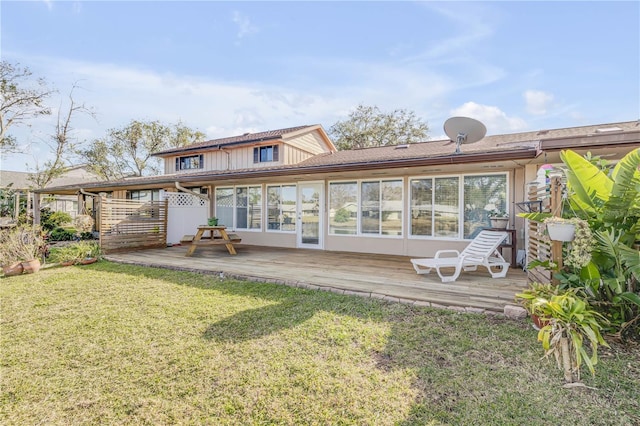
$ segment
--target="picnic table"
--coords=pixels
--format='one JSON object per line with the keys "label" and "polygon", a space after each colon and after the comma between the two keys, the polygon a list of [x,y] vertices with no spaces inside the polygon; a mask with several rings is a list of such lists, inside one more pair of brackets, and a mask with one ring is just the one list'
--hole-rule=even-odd
{"label": "picnic table", "polygon": [[[216,226],[200,225],[196,228],[198,229],[185,256],[191,256],[199,246],[217,245],[224,244],[231,255],[237,255],[234,245],[241,242],[241,240],[238,235],[227,233],[226,226],[220,225]],[[210,238],[206,239],[202,239],[206,231],[210,233]]]}

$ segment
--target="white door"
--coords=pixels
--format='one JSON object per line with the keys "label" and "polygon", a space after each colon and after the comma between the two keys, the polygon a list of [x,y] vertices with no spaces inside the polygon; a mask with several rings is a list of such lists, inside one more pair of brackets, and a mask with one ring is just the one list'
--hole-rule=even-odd
{"label": "white door", "polygon": [[300,248],[306,248],[323,249],[323,222],[324,200],[324,182],[302,182],[298,184],[298,210],[297,245]]}

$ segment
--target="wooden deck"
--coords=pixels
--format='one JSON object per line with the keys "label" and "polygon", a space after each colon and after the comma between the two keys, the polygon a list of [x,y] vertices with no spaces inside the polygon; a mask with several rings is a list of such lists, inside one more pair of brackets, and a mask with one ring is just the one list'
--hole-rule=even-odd
{"label": "wooden deck", "polygon": [[514,305],[514,295],[526,286],[526,274],[520,269],[510,269],[506,278],[493,279],[482,266],[475,272],[463,272],[456,282],[443,284],[434,270],[430,275],[417,275],[410,262],[409,257],[266,247],[239,245],[236,256],[230,256],[224,246],[213,246],[200,248],[190,257],[185,257],[188,246],[178,246],[106,255],[111,261],[173,269],[194,271],[230,277],[283,284],[306,288],[323,289],[340,293],[359,295],[435,307],[456,307],[475,312],[490,311],[502,312],[506,305]]}

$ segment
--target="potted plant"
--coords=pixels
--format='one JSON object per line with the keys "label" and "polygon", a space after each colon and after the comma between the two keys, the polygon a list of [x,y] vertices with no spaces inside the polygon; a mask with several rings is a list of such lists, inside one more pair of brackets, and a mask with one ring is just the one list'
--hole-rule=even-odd
{"label": "potted plant", "polygon": [[551,240],[557,241],[568,242],[573,240],[575,236],[575,230],[576,226],[572,219],[567,219],[560,217],[556,217],[554,216],[546,218],[543,222],[546,226],[547,232]]}
{"label": "potted plant", "polygon": [[489,214],[489,218],[491,223],[491,227],[497,229],[506,229],[508,225],[509,220],[509,216],[507,212],[503,210],[492,210]]}
{"label": "potted plant", "polygon": [[[542,344],[545,351],[545,357],[553,355],[559,368],[563,369],[565,381],[569,383],[580,380],[580,368],[583,362],[592,374],[596,374],[594,367],[597,363],[597,352],[599,344],[608,347],[600,332],[602,324],[606,322],[606,318],[594,310],[577,294],[577,289],[571,289],[555,294],[548,298],[536,298],[530,305],[530,312],[534,312],[548,322],[538,331],[538,339]],[[590,348],[590,355],[587,351],[585,341]]]}
{"label": "potted plant", "polygon": [[540,317],[545,313],[537,311],[537,307],[558,293],[558,287],[550,283],[531,282],[527,289],[520,293],[516,294],[516,299],[530,315],[534,324],[534,329],[539,330],[548,324],[548,318]]}
{"label": "potted plant", "polygon": [[10,229],[0,230],[0,264],[2,267],[3,273],[5,277],[19,275],[23,273],[23,267],[20,261],[14,253],[12,239],[12,234]]}
{"label": "potted plant", "polygon": [[36,227],[28,225],[19,225],[2,233],[2,241],[0,241],[3,266],[7,266],[7,272],[10,274],[16,274],[19,269],[16,264],[20,262],[23,272],[32,273],[39,271],[41,265],[40,258],[46,249],[46,245],[40,227]]}
{"label": "potted plant", "polygon": [[208,225],[211,226],[217,226],[218,224],[218,218],[216,217],[212,217],[208,218]]}

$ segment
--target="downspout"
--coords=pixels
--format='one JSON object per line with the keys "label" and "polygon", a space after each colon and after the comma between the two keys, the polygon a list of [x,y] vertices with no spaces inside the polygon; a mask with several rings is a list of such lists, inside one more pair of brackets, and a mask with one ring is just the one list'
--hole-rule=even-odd
{"label": "downspout", "polygon": [[227,165],[226,170],[230,170],[231,169],[230,165],[231,167],[230,153],[222,147],[220,146],[218,146],[218,150],[224,152],[227,156]]}
{"label": "downspout", "polygon": [[180,191],[194,195],[208,202],[210,201],[209,197],[206,195],[197,193],[181,186],[179,182],[175,182],[175,185],[176,189],[180,190]]}

